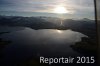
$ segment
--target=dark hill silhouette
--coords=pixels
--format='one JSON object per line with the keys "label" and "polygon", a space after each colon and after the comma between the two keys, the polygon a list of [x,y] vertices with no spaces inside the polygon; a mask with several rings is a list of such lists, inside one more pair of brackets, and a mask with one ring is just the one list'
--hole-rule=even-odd
{"label": "dark hill silhouette", "polygon": [[[15,16],[0,16],[0,25],[14,26],[18,26],[29,27],[35,29],[57,29],[61,30],[72,29],[72,30],[80,32],[92,37],[96,36],[93,34],[97,34],[96,33],[95,21],[93,20],[89,20],[91,19],[84,18],[80,20],[76,20],[68,19],[63,20],[63,26],[60,25],[60,21],[59,20],[61,19],[57,18],[53,18],[51,20],[51,17],[47,17],[49,20],[48,19],[47,21],[45,16],[45,19],[44,19],[40,17],[29,17]],[[56,19],[56,21],[54,20]]]}

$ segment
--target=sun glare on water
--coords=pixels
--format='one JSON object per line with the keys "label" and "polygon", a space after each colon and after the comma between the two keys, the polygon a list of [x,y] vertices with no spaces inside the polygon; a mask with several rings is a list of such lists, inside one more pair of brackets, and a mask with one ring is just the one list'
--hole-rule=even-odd
{"label": "sun glare on water", "polygon": [[61,6],[57,7],[54,9],[54,13],[62,14],[69,13],[69,11],[64,7]]}
{"label": "sun glare on water", "polygon": [[58,33],[62,33],[62,31],[61,30],[57,30]]}

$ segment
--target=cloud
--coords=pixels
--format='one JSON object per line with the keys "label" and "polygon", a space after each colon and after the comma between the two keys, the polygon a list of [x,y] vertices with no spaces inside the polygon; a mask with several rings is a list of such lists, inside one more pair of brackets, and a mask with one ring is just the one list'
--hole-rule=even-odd
{"label": "cloud", "polygon": [[11,10],[15,9],[16,11],[19,10],[20,12],[20,9],[24,9],[25,11],[25,8],[27,12],[27,10],[30,11],[28,10],[33,11],[36,9],[38,9],[35,11],[39,10],[40,11],[47,10],[48,12],[48,9],[51,9],[57,6],[62,5],[66,7],[67,8],[72,8],[77,9],[86,8],[87,10],[87,6],[88,7],[92,8],[93,6],[93,2],[90,1],[92,0],[77,0],[79,1],[73,0],[0,0],[0,5],[1,7],[0,8],[9,9],[7,10],[13,9]]}
{"label": "cloud", "polygon": [[88,14],[92,16],[95,14],[93,14],[94,12],[94,0],[0,0],[0,11],[17,11],[21,12],[19,11],[24,12],[22,11],[29,12],[45,12],[52,13],[54,8],[61,6],[65,7],[67,9],[72,12],[74,12],[74,14],[78,14],[78,15],[82,14],[80,15],[84,14]]}

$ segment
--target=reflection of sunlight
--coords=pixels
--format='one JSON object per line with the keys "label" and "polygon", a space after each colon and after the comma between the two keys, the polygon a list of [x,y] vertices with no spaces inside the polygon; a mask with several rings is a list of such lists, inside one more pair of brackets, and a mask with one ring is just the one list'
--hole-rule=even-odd
{"label": "reflection of sunlight", "polygon": [[58,33],[62,33],[62,31],[61,30],[57,30]]}
{"label": "reflection of sunlight", "polygon": [[62,19],[60,24],[62,27],[63,23],[63,22]]}

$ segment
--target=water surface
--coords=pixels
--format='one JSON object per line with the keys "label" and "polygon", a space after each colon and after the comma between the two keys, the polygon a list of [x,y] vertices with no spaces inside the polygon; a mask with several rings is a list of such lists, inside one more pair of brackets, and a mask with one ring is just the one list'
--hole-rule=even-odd
{"label": "water surface", "polygon": [[[75,44],[75,42],[81,41],[82,36],[83,37],[87,37],[84,34],[70,30],[71,29],[65,30],[50,29],[46,29],[36,30],[30,28],[26,28],[26,27],[20,30],[17,26],[16,29],[18,28],[18,30],[12,30],[12,29],[10,30],[9,28],[10,33],[7,33],[0,36],[0,38],[3,38],[3,40],[9,40],[13,42],[11,43],[4,48],[3,48],[2,52],[4,56],[3,56],[2,60],[4,61],[2,62],[7,62],[12,63],[14,60],[18,62],[22,60],[27,59],[34,56],[50,56],[48,57],[53,56],[71,56],[82,55],[78,53],[73,50],[70,46],[71,45]],[[5,29],[4,29],[5,31],[9,29]]]}

